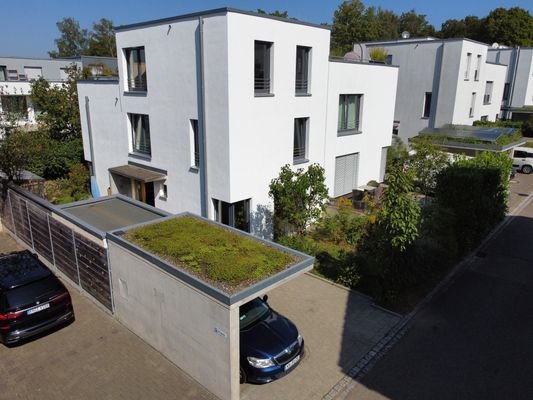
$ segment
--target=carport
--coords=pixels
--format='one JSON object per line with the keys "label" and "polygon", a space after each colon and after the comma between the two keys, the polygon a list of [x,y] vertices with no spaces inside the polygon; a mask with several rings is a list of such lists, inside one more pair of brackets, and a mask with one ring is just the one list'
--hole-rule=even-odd
{"label": "carport", "polygon": [[[239,370],[239,306],[301,275],[312,268],[314,259],[309,256],[189,213],[185,213],[136,225],[108,233],[110,262],[112,274],[116,318],[221,399],[235,400],[240,398]],[[234,287],[203,278],[193,263],[196,254],[176,255],[168,244],[163,244],[163,239],[173,234],[168,227],[177,220],[201,224],[204,230],[223,230],[232,236],[232,244],[227,251],[240,257],[251,252],[250,244],[288,261],[270,275]],[[155,234],[156,240],[150,241],[145,234],[144,228],[151,229]],[[208,241],[199,236],[198,242]],[[196,235],[198,231],[192,231],[191,235]],[[206,242],[207,246],[214,245]]]}

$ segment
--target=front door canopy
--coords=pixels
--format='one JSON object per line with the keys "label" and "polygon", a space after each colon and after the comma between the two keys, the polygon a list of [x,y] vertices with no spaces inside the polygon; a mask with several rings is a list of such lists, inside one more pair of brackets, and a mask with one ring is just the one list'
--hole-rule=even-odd
{"label": "front door canopy", "polygon": [[167,179],[166,174],[159,172],[136,166],[130,165],[123,165],[120,166],[109,168],[109,172],[129,178],[131,178],[144,183],[159,181]]}

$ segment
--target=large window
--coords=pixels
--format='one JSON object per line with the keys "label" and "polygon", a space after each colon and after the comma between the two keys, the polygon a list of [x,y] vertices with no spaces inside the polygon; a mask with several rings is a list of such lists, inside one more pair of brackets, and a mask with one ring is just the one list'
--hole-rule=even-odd
{"label": "large window", "polygon": [[430,92],[426,92],[425,95],[424,100],[423,117],[428,118],[430,117],[431,109],[432,93]]}
{"label": "large window", "polygon": [[296,69],[295,92],[298,94],[307,94],[309,91],[309,59],[311,48],[301,46],[297,46],[296,55]]}
{"label": "large window", "polygon": [[361,103],[362,95],[348,95],[342,94],[339,98],[338,129],[339,133],[345,134],[360,130],[360,123]]}
{"label": "large window", "polygon": [[133,152],[136,153],[151,156],[151,146],[150,137],[149,120],[148,115],[138,114],[128,114],[130,119],[132,134],[132,144]]}
{"label": "large window", "polygon": [[213,204],[215,212],[215,220],[226,225],[239,229],[246,232],[250,232],[250,199],[248,199],[233,203],[228,203],[217,199],[213,199]]}
{"label": "large window", "polygon": [[272,42],[255,41],[255,50],[254,73],[254,89],[256,94],[267,94],[271,92],[271,54]]}
{"label": "large window", "polygon": [[493,88],[493,81],[487,81],[486,84],[485,93],[483,99],[483,103],[486,104],[491,104],[491,99]]}
{"label": "large window", "polygon": [[293,158],[293,163],[301,163],[306,161],[307,145],[307,134],[308,118],[295,118],[294,123],[294,135]]}
{"label": "large window", "polygon": [[195,120],[190,120],[191,126],[191,130],[192,158],[192,166],[196,168],[199,168],[200,162],[199,139],[198,128],[198,120],[194,119]]}
{"label": "large window", "polygon": [[3,112],[12,114],[14,116],[19,119],[27,119],[28,115],[28,111],[27,100],[26,96],[16,95],[17,96],[5,95],[4,96],[0,96],[0,100]]}
{"label": "large window", "polygon": [[127,66],[128,82],[128,91],[147,91],[147,86],[146,69],[145,52],[144,47],[137,47],[135,48],[128,48],[124,50],[126,59]]}

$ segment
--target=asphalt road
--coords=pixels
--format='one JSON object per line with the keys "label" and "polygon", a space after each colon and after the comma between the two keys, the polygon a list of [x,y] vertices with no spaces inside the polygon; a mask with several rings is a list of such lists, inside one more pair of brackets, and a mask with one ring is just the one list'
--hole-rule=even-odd
{"label": "asphalt road", "polygon": [[524,209],[478,253],[467,267],[413,319],[412,325],[402,339],[374,365],[349,394],[347,398],[352,400],[387,399],[401,400],[412,399],[485,399],[533,399],[533,198]]}

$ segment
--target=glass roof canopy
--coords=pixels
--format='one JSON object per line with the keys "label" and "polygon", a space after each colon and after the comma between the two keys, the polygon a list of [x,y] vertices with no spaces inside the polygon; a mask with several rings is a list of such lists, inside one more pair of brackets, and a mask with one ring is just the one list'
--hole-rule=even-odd
{"label": "glass roof canopy", "polygon": [[452,126],[446,125],[441,128],[428,128],[421,131],[420,133],[424,135],[441,136],[451,138],[469,138],[490,143],[496,142],[500,137],[513,135],[517,131],[513,128],[499,127],[473,126],[459,125]]}

